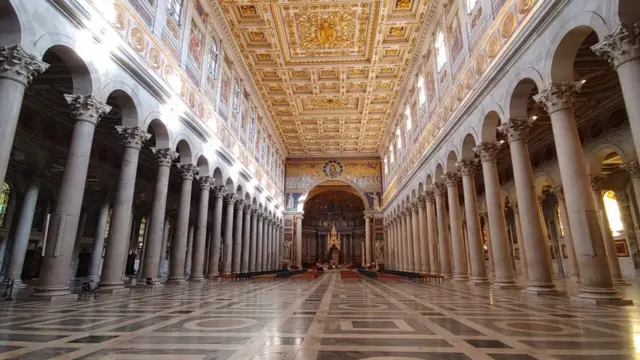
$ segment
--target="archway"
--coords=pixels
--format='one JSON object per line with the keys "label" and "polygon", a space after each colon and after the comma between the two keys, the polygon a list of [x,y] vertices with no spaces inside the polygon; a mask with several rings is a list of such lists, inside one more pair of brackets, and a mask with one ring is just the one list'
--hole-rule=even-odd
{"label": "archway", "polygon": [[302,239],[303,266],[308,266],[319,263],[331,266],[362,263],[362,253],[361,245],[365,239],[365,224],[364,213],[368,206],[366,197],[351,185],[338,181],[328,181],[316,185],[307,192],[302,209],[304,213]]}

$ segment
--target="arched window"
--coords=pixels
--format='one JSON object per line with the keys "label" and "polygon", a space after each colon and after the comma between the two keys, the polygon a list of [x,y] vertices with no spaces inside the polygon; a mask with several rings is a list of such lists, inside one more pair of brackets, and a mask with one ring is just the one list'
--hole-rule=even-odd
{"label": "arched window", "polygon": [[398,152],[399,155],[402,147],[402,141],[400,128],[398,125],[396,132],[396,144]]}
{"label": "arched window", "polygon": [[556,208],[557,218],[558,227],[559,229],[561,238],[562,237],[564,237],[564,234],[563,221],[559,206]]}
{"label": "arched window", "polygon": [[405,113],[406,131],[408,132],[412,129],[412,125],[411,110],[409,105],[407,105],[405,109]]}
{"label": "arched window", "polygon": [[477,0],[466,0],[467,10],[470,13],[474,10],[478,2]]}
{"label": "arched window", "polygon": [[388,174],[388,166],[387,157],[385,154],[384,161],[384,169],[385,175]]}
{"label": "arched window", "polygon": [[436,53],[437,70],[440,72],[447,61],[447,58],[445,40],[444,36],[441,30],[437,34],[435,43]]}
{"label": "arched window", "polygon": [[424,78],[421,74],[418,79],[418,83],[417,85],[418,87],[419,103],[421,107],[426,101],[426,91]]}
{"label": "arched window", "polygon": [[0,228],[3,228],[5,225],[5,217],[7,210],[11,193],[11,189],[10,185],[6,182],[3,183],[2,191],[0,194]]}
{"label": "arched window", "polygon": [[208,71],[209,75],[213,78],[217,78],[218,68],[218,62],[219,54],[218,47],[216,41],[212,38],[208,62]]}
{"label": "arched window", "polygon": [[614,191],[609,190],[604,192],[603,199],[605,209],[608,222],[614,237],[615,236],[620,235],[624,228],[621,217],[621,215],[617,200]]}
{"label": "arched window", "polygon": [[394,162],[394,152],[393,147],[390,143],[389,147],[390,157],[390,161],[392,165]]}
{"label": "arched window", "polygon": [[167,0],[167,14],[172,18],[179,24],[180,24],[182,15],[183,5],[183,0]]}

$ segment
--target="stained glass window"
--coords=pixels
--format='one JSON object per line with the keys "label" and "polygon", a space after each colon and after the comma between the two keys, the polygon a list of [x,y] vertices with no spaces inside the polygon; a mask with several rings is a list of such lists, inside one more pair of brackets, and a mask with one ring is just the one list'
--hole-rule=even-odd
{"label": "stained glass window", "polygon": [[440,72],[447,61],[447,56],[446,52],[447,52],[444,35],[442,31],[438,31],[435,44],[436,50],[436,54],[437,70]]}
{"label": "stained glass window", "polygon": [[621,215],[617,200],[614,191],[609,190],[604,193],[603,198],[607,218],[612,232],[614,236],[620,235],[624,228],[621,217]]}
{"label": "stained glass window", "polygon": [[11,188],[9,184],[5,182],[4,181],[2,191],[0,194],[0,228],[4,227],[5,225],[5,216],[7,211],[9,200],[11,193]]}

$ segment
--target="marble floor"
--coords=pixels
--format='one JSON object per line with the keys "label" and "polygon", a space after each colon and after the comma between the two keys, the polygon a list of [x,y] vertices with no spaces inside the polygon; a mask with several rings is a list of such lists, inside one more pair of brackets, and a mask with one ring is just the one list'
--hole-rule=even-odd
{"label": "marble floor", "polygon": [[41,360],[45,359],[130,360],[145,359],[168,360],[260,359],[267,360],[436,359],[452,360],[465,359],[525,360],[532,359],[640,359],[640,308],[635,306],[624,307],[592,306],[569,301],[566,296],[554,297],[525,296],[518,292],[449,283],[440,286],[414,283],[401,280],[364,280],[358,283],[343,283],[337,273],[329,272],[313,282],[239,283],[219,284],[207,283],[159,287],[155,293],[137,289],[88,301],[52,303],[32,302],[0,302],[0,359]]}

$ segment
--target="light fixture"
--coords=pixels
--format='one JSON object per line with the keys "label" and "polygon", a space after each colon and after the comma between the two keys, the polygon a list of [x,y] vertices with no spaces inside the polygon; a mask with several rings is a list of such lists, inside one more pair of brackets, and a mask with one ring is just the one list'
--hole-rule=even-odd
{"label": "light fixture", "polygon": [[536,121],[538,117],[534,115],[534,116],[531,117],[531,119],[535,121],[535,119]]}

